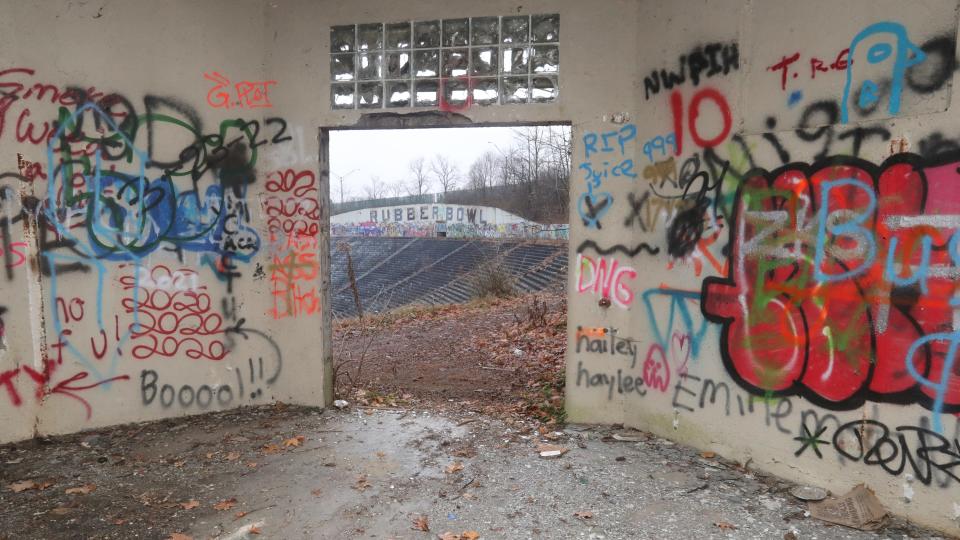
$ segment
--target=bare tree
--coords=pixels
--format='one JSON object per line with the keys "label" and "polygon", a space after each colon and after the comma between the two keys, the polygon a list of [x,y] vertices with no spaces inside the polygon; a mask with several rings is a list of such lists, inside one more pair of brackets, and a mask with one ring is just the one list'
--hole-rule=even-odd
{"label": "bare tree", "polygon": [[431,164],[431,170],[435,178],[442,188],[445,196],[450,189],[455,188],[460,176],[458,168],[449,158],[441,155],[436,155]]}
{"label": "bare tree", "polygon": [[387,187],[381,180],[379,176],[374,176],[370,178],[370,183],[364,186],[364,192],[368,200],[374,200],[384,198],[387,191]]}
{"label": "bare tree", "polygon": [[497,171],[501,166],[500,158],[494,151],[487,151],[472,163],[468,173],[469,181],[469,188],[479,190],[485,190],[495,184]]}
{"label": "bare tree", "polygon": [[409,194],[418,196],[426,194],[429,190],[430,182],[429,172],[427,168],[423,157],[419,157],[409,163],[409,170],[412,175],[408,189]]}
{"label": "bare tree", "polygon": [[407,189],[402,180],[395,180],[386,186],[386,191],[393,197],[399,198],[404,195],[404,193]]}

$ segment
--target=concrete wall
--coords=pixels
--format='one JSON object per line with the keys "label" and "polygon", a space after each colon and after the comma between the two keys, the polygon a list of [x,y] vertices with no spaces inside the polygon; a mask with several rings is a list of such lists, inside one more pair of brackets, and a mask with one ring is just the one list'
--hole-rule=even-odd
{"label": "concrete wall", "polygon": [[[637,93],[630,102],[605,102],[591,117],[575,122],[575,167],[584,173],[573,181],[571,288],[567,374],[568,406],[571,420],[623,422],[733,458],[786,477],[842,493],[864,481],[893,511],[955,533],[960,529],[960,420],[960,379],[955,361],[958,338],[955,306],[960,218],[958,119],[954,97],[957,2],[700,2],[642,3],[636,33]],[[620,104],[631,113],[628,124],[599,124],[595,119]],[[616,164],[636,174],[596,174]]]}
{"label": "concrete wall", "polygon": [[[9,161],[11,191],[54,200],[47,224],[9,219],[10,278],[5,283],[5,370],[41,369],[47,355],[56,362],[55,378],[38,400],[29,371],[14,376],[17,391],[3,409],[4,440],[107,423],[191,412],[197,407],[143,405],[141,371],[156,370],[161,383],[234,384],[237,369],[272,349],[257,336],[270,334],[283,352],[283,371],[262,397],[314,404],[324,401],[321,361],[329,341],[297,337],[329,334],[329,310],[274,320],[267,252],[298,248],[269,238],[269,221],[311,235],[310,223],[287,223],[270,201],[315,175],[321,201],[327,198],[327,166],[316,128],[572,122],[575,142],[572,190],[568,406],[571,421],[627,422],[782,475],[842,492],[860,482],[868,483],[891,509],[931,525],[956,531],[959,381],[956,376],[953,292],[957,271],[956,151],[960,150],[952,97],[957,29],[956,1],[743,2],[563,1],[416,2],[271,0],[263,2],[133,2],[105,7],[55,3],[42,10],[5,1],[0,54],[3,65],[37,70],[4,75],[1,83],[25,79],[117,92],[155,126],[103,152],[117,154],[127,145],[148,152],[147,177],[157,177],[149,162],[173,162],[194,138],[168,117],[204,122],[202,133],[218,134],[222,120],[239,117],[260,120],[258,155],[245,199],[258,195],[248,226],[260,234],[257,254],[228,253],[180,233],[151,251],[117,246],[116,224],[99,211],[97,225],[85,226],[86,206],[53,187],[14,168],[17,152],[49,174],[63,156],[16,139],[18,117],[27,102],[34,125],[56,118],[57,108],[21,99],[6,108],[0,152]],[[512,14],[560,13],[560,99],[555,103],[394,112],[330,110],[330,25]],[[217,308],[224,299],[245,323],[263,334],[222,335],[227,357],[216,361],[180,353],[136,359],[128,312],[122,280],[138,265],[193,269]],[[214,70],[234,81],[267,81],[271,109],[226,108],[206,74]],[[191,186],[190,175],[176,178],[177,189],[202,191],[225,183],[216,169]],[[132,224],[120,238],[136,248],[151,238]],[[211,260],[229,260],[239,274],[230,287],[217,277],[224,268]],[[166,96],[158,116],[146,111],[147,96]],[[82,299],[84,317],[74,323],[69,308],[74,297]],[[113,160],[121,172],[138,175],[136,160]],[[128,103],[117,101],[105,115],[122,121]],[[95,111],[87,110],[84,131],[96,139]],[[46,260],[68,266],[48,276],[41,273]],[[310,254],[326,265],[326,241]],[[58,347],[63,329],[70,329],[71,348]],[[249,389],[228,405],[251,401]],[[105,137],[118,131],[102,120]]]}
{"label": "concrete wall", "polygon": [[[285,111],[272,105],[274,88],[288,82],[261,83],[277,79],[265,67],[264,3],[227,0],[207,2],[33,3],[3,1],[0,34],[0,134],[3,264],[1,284],[3,329],[0,376],[0,441],[274,401],[322,405],[325,399],[320,334],[319,223],[316,131],[298,132]],[[210,79],[215,72],[231,80],[225,85]]]}

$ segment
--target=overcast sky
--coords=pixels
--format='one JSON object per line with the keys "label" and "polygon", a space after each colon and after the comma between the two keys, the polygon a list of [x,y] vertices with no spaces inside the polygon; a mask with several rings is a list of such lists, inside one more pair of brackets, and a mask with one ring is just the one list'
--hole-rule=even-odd
{"label": "overcast sky", "polygon": [[[339,176],[344,175],[344,189],[347,199],[351,196],[363,196],[365,187],[373,176],[379,176],[384,183],[391,184],[400,181],[406,182],[410,177],[408,166],[409,162],[423,156],[428,162],[437,154],[448,156],[459,167],[461,175],[465,176],[471,164],[483,153],[490,150],[497,152],[497,147],[505,151],[513,141],[512,128],[471,127],[460,128],[332,131],[330,146],[331,172],[331,200],[339,202]],[[432,185],[431,193],[438,191],[440,186]]]}

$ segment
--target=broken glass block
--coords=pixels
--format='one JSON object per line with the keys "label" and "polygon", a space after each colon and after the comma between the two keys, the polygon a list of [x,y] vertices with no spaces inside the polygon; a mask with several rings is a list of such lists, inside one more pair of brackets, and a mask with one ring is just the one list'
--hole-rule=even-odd
{"label": "broken glass block", "polygon": [[410,74],[410,62],[411,52],[391,52],[386,54],[386,78],[407,78]]}
{"label": "broken glass block", "polygon": [[498,102],[498,83],[497,79],[474,79],[472,92],[473,96],[473,103],[481,105],[490,105]]}
{"label": "broken glass block", "polygon": [[479,17],[471,19],[471,35],[470,40],[472,45],[487,45],[499,43],[499,17]]}
{"label": "broken glass block", "polygon": [[386,29],[386,49],[406,49],[411,47],[411,23],[406,22],[404,23],[395,23],[387,24]]}
{"label": "broken glass block", "polygon": [[532,67],[534,73],[554,73],[559,71],[559,46],[537,46],[533,48],[533,56]]}
{"label": "broken glass block", "polygon": [[414,75],[417,77],[437,77],[439,74],[439,50],[433,49],[431,50],[414,51],[413,58],[413,63]]}
{"label": "broken glass block", "polygon": [[510,16],[502,18],[501,33],[503,43],[517,44],[521,44],[529,42],[529,16]]}
{"label": "broken glass block", "polygon": [[443,62],[441,72],[444,77],[457,77],[467,75],[468,69],[468,49],[443,49]]}
{"label": "broken glass block", "polygon": [[536,15],[532,16],[532,42],[555,42],[559,40],[559,14],[551,14],[549,15]]}
{"label": "broken glass block", "polygon": [[439,47],[441,42],[440,37],[440,21],[423,21],[414,23],[414,37],[413,42],[415,48]]}
{"label": "broken glass block", "polygon": [[491,48],[475,48],[471,49],[472,63],[472,74],[481,76],[486,75],[491,75],[495,76],[497,73],[497,68],[498,52],[496,47]]}
{"label": "broken glass block", "polygon": [[358,108],[382,108],[382,103],[383,87],[382,83],[377,82],[375,83],[362,83],[358,84]]}
{"label": "broken glass block", "polygon": [[438,87],[439,89],[438,81],[434,79],[432,80],[426,80],[416,81],[414,93],[415,97],[415,106],[437,106],[439,102]]}
{"label": "broken glass block", "polygon": [[469,39],[469,19],[446,19],[442,21],[443,43],[443,47],[455,47],[468,45]]}
{"label": "broken glass block", "polygon": [[330,35],[331,45],[331,53],[342,52],[349,52],[355,50],[355,28],[352,24],[345,26],[335,26],[331,27]]}
{"label": "broken glass block", "polygon": [[388,81],[386,88],[386,104],[388,108],[405,107],[409,107],[411,100],[410,83],[397,81]]}
{"label": "broken glass block", "polygon": [[357,37],[357,49],[362,51],[365,50],[375,50],[382,49],[383,41],[383,25],[380,23],[362,24],[358,26]]}
{"label": "broken glass block", "polygon": [[504,47],[501,51],[503,74],[524,74],[528,73],[529,63],[529,51],[528,47],[509,48]]}
{"label": "broken glass block", "polygon": [[378,79],[382,77],[382,53],[361,53],[358,57],[358,66],[357,75],[359,80],[367,80]]}
{"label": "broken glass block", "polygon": [[331,84],[331,105],[333,109],[354,109],[355,87],[354,83],[344,84]]}
{"label": "broken glass block", "polygon": [[334,81],[352,81],[355,77],[355,56],[352,52],[345,54],[335,54],[331,55],[331,76]]}
{"label": "broken glass block", "polygon": [[532,82],[531,101],[539,103],[555,101],[559,94],[558,80],[556,76],[537,76],[532,78]]}
{"label": "broken glass block", "polygon": [[470,93],[469,92],[467,81],[463,80],[457,80],[451,79],[443,82],[444,101],[448,105],[456,107],[462,107],[467,105]]}
{"label": "broken glass block", "polygon": [[501,103],[505,104],[526,103],[529,97],[528,84],[528,77],[504,77],[502,82]]}

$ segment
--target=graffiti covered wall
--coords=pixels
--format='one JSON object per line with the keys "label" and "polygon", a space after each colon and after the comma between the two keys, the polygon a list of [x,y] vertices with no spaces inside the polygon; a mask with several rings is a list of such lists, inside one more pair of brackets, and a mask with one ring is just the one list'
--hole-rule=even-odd
{"label": "graffiti covered wall", "polygon": [[[776,473],[842,493],[864,480],[891,509],[947,530],[960,531],[960,285],[960,145],[953,85],[956,69],[957,1],[930,1],[903,5],[892,2],[643,3],[636,51],[640,70],[629,121],[578,125],[571,223],[571,299],[567,372],[569,414],[573,420],[623,422],[746,461]],[[668,28],[666,20],[685,20],[682,33]]]}
{"label": "graffiti covered wall", "polygon": [[[329,310],[324,310],[327,255],[327,168],[317,128],[572,122],[575,141],[571,195],[569,329],[567,383],[570,420],[631,424],[837,493],[866,481],[892,510],[948,531],[957,528],[960,388],[956,333],[960,198],[955,188],[960,146],[952,88],[956,70],[957,8],[956,0],[813,2],[580,2],[573,0],[486,3],[291,0],[89,4],[54,1],[39,8],[4,0],[0,31],[0,208],[1,273],[0,412],[4,440],[275,400],[316,405],[328,399]],[[387,68],[416,88],[416,74],[373,54],[362,72],[331,64],[331,26],[497,16],[511,13],[510,35],[530,31],[522,19],[560,20],[558,44],[519,50],[499,42],[500,61],[510,60],[510,96],[490,98],[498,89],[466,65],[430,81],[435,90],[482,91],[483,99],[403,109],[332,108],[333,77],[365,76],[363,100],[377,96]]]}
{"label": "graffiti covered wall", "polygon": [[[303,339],[321,329],[319,264],[320,206],[317,163],[297,156],[302,133],[273,98],[273,90],[285,82],[264,70],[260,2],[132,2],[106,6],[60,2],[32,5],[4,1],[0,58],[0,239],[2,305],[0,311],[0,442],[105,425],[277,401],[321,405],[325,397],[320,342]],[[43,39],[29,40],[26,29],[42,29]]]}

